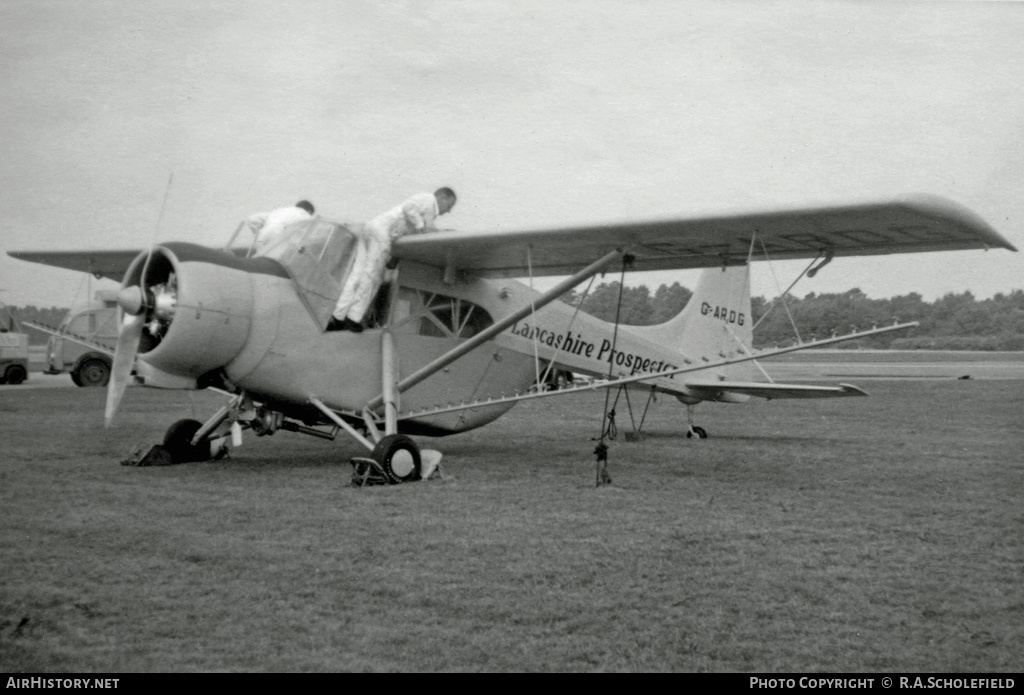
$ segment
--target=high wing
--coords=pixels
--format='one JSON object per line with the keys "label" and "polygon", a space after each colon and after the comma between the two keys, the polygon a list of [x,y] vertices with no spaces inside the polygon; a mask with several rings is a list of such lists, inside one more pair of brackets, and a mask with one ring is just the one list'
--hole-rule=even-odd
{"label": "high wing", "polygon": [[144,249],[140,248],[131,250],[45,251],[9,251],[8,255],[16,259],[93,274],[98,278],[107,278],[120,282],[131,263]]}
{"label": "high wing", "polygon": [[897,201],[685,219],[553,229],[464,233],[444,231],[401,238],[395,242],[392,256],[424,263],[452,272],[467,271],[482,277],[515,277],[570,274],[608,252],[618,250],[634,255],[634,271],[696,268],[746,263],[754,240],[755,257],[765,251],[772,260],[833,256],[853,256],[1002,247],[1016,252],[1015,247],[972,211],[943,198],[921,194]]}
{"label": "high wing", "polygon": [[[996,248],[1017,249],[971,210],[943,198],[922,194],[895,201],[682,219],[565,228],[477,232],[442,231],[400,238],[394,244],[392,257],[413,260],[452,272],[467,271],[480,277],[515,277],[571,274],[612,250],[620,250],[634,256],[634,271],[698,268],[745,263],[752,250],[758,255],[764,251],[774,260]],[[143,249],[127,250],[35,251],[9,251],[7,255],[21,260],[86,272],[120,282],[130,263]]]}
{"label": "high wing", "polygon": [[[107,278],[120,283],[133,260],[147,249],[138,247],[138,249],[50,251],[8,251],[7,255],[17,259],[66,269],[89,273],[98,278]],[[232,252],[237,256],[244,257],[248,249],[243,248],[232,248]]]}

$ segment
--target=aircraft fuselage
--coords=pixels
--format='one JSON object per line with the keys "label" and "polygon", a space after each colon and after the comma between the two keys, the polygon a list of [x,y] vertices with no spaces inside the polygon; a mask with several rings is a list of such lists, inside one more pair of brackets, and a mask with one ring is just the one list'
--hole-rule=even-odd
{"label": "aircraft fuselage", "polygon": [[[239,258],[227,252],[184,243],[162,244],[147,270],[148,284],[174,293],[173,315],[157,333],[158,341],[139,350],[138,379],[151,387],[197,388],[220,379],[291,417],[311,422],[323,418],[309,403],[315,397],[339,412],[355,415],[382,392],[382,333],[387,329],[393,335],[398,375],[410,374],[540,296],[525,284],[512,280],[458,279],[446,283],[441,270],[407,261],[397,270],[397,290],[382,289],[374,324],[362,332],[324,330],[324,307],[330,308],[331,279],[316,284],[296,277],[296,269],[271,258]],[[528,390],[550,361],[567,370],[599,377],[630,375],[697,363],[704,355],[683,353],[655,328],[618,327],[596,319],[556,300],[399,395],[401,412],[409,412],[509,395]],[[506,403],[400,420],[399,427],[403,432],[440,435],[474,429],[497,418],[513,406]],[[686,387],[670,377],[654,381],[662,389],[685,397]],[[126,277],[126,283],[138,282],[144,260],[140,256]]]}

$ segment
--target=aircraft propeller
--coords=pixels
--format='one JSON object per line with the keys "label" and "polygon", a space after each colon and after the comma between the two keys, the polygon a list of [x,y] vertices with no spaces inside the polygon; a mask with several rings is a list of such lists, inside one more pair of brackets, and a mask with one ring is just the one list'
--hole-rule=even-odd
{"label": "aircraft propeller", "polygon": [[129,380],[141,337],[146,318],[144,314],[133,315],[125,311],[119,331],[108,387],[105,412],[105,426],[109,428]]}
{"label": "aircraft propeller", "polygon": [[173,170],[169,176],[154,231],[154,236],[147,251],[139,277],[139,285],[128,285],[130,274],[125,276],[125,284],[119,292],[116,300],[123,316],[119,330],[108,386],[105,410],[105,426],[109,428],[131,376],[131,372],[143,337],[143,329],[157,303],[153,292],[145,284],[149,276],[150,265],[156,248],[156,237],[165,214],[167,200],[173,180]]}
{"label": "aircraft propeller", "polygon": [[[177,302],[175,277],[162,255],[154,248],[149,248],[136,283],[135,274],[130,267],[125,280],[126,285],[119,291],[116,301],[122,315],[108,387],[105,412],[105,425],[110,427],[126,387],[130,383],[132,370],[137,356],[154,348],[166,332],[173,317]],[[160,260],[156,263],[151,263],[155,255]],[[132,268],[139,266],[138,258]]]}

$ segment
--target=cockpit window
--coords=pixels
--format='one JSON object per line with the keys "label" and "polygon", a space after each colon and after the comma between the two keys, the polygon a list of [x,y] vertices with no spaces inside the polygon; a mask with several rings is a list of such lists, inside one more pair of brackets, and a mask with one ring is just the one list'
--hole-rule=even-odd
{"label": "cockpit window", "polygon": [[262,255],[284,262],[295,254],[302,254],[306,263],[311,263],[330,274],[339,284],[346,275],[354,259],[355,235],[344,226],[319,218],[308,221],[302,221],[285,227],[280,240],[264,252]]}
{"label": "cockpit window", "polygon": [[295,283],[301,298],[322,329],[326,327],[342,289],[343,280],[347,277],[355,258],[356,237],[346,226],[318,217],[286,226],[280,240],[260,255],[277,261],[286,268]]}

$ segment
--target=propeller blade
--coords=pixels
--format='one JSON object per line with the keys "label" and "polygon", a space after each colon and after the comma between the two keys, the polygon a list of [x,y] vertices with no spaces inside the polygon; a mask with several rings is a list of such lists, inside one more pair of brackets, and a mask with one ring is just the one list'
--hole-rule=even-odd
{"label": "propeller blade", "polygon": [[119,333],[108,386],[105,415],[105,427],[110,427],[124,391],[131,377],[131,371],[137,354],[146,317],[144,313],[134,315],[126,313],[123,318]]}

